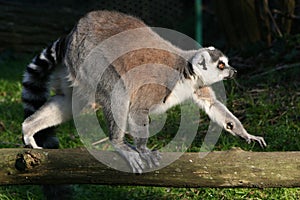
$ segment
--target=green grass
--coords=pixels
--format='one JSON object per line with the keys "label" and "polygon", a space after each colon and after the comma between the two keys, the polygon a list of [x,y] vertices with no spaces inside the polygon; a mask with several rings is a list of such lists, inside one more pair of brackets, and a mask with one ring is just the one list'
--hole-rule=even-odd
{"label": "green grass", "polygon": [[[253,78],[248,75],[241,76],[237,80],[242,87],[238,87],[234,81],[226,81],[227,101],[227,105],[242,122],[249,133],[263,136],[268,144],[267,148],[262,149],[255,143],[247,144],[245,141],[223,132],[214,150],[227,150],[233,147],[240,147],[245,150],[260,151],[300,151],[300,125],[299,121],[300,105],[300,92],[299,94],[300,82],[299,77],[300,71],[299,67],[271,73],[265,76],[260,76]],[[136,187],[122,186],[81,185],[74,185],[75,199],[109,199],[300,199],[300,190],[296,188],[245,189],[191,188]],[[0,58],[0,148],[22,147],[21,132],[21,126],[23,115],[22,107],[20,98],[22,74],[25,66],[31,59],[27,57],[16,58],[12,57]],[[177,131],[180,123],[180,109],[177,107],[168,112],[168,116],[164,127],[161,132],[150,139],[150,146],[158,148],[168,143]],[[0,187],[0,200],[42,199],[42,194],[39,186],[4,186]],[[56,129],[61,143],[61,148],[73,148],[83,146],[72,122],[68,122]],[[209,123],[208,118],[202,114],[197,136],[188,151],[199,151]],[[104,124],[103,119],[100,124]]]}

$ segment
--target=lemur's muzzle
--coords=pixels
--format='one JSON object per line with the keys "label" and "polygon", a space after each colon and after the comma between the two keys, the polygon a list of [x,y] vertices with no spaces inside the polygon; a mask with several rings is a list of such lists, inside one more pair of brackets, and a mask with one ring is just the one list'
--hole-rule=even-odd
{"label": "lemur's muzzle", "polygon": [[226,78],[229,79],[235,78],[236,74],[237,74],[237,70],[232,67],[229,67],[229,76]]}

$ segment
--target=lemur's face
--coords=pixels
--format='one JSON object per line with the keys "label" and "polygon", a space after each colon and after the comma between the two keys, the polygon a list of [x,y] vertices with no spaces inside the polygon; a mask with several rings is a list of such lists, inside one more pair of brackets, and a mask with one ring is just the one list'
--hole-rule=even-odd
{"label": "lemur's face", "polygon": [[217,82],[227,79],[230,79],[234,77],[237,72],[235,69],[228,64],[228,59],[222,52],[218,50],[213,47],[209,47],[207,48],[203,48],[198,51],[195,55],[192,60],[192,64],[196,74],[200,77],[204,84],[205,85],[210,85]]}

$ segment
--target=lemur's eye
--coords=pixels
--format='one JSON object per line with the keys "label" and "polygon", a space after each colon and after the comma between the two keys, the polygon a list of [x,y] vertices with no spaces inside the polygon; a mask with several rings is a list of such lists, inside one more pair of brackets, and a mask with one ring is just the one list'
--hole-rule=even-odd
{"label": "lemur's eye", "polygon": [[223,70],[225,67],[225,63],[221,61],[220,60],[217,66],[218,69]]}
{"label": "lemur's eye", "polygon": [[226,125],[226,129],[232,130],[234,125],[233,124],[232,122],[228,122]]}

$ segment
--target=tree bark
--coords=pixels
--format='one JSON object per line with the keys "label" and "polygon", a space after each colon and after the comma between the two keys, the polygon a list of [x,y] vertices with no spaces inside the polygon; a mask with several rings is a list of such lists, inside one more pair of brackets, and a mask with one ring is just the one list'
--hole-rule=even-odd
{"label": "tree bark", "polygon": [[[268,187],[300,187],[300,152],[249,152],[238,149],[220,152],[212,152],[205,156],[205,153],[186,153],[173,163],[165,168],[146,173],[139,175],[117,171],[110,168],[98,161],[84,149],[67,149],[55,150],[45,149],[41,150],[31,149],[0,149],[0,185],[29,184],[94,184],[127,185],[162,186],[183,187],[259,187],[263,188]],[[121,159],[115,152],[98,152],[104,157],[113,156],[117,159]],[[163,159],[167,159],[177,153],[163,153]]]}
{"label": "tree bark", "polygon": [[258,23],[260,31],[261,38],[265,43],[266,41],[267,46],[270,46],[272,41],[272,35],[270,23],[269,8],[268,0],[255,0],[255,10]]}
{"label": "tree bark", "polygon": [[282,11],[283,17],[282,15],[278,24],[284,34],[288,34],[291,32],[292,24],[292,19],[291,17],[294,13],[296,5],[295,0],[279,0],[278,2],[278,6],[281,11]]}
{"label": "tree bark", "polygon": [[228,1],[220,0],[215,0],[215,4],[216,14],[222,30],[221,34],[225,34],[229,44],[231,46],[242,48],[250,44],[261,40],[260,31],[255,12],[255,5],[254,0],[226,0]]}

